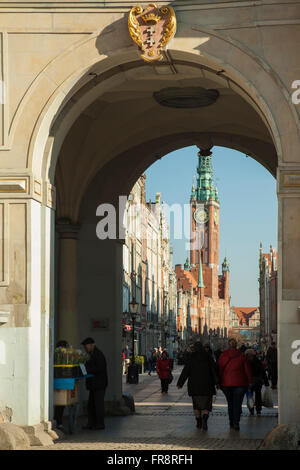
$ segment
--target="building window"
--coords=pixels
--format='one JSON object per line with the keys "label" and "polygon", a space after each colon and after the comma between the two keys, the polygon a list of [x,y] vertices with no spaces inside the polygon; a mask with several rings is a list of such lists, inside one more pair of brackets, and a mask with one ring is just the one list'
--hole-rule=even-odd
{"label": "building window", "polygon": [[124,269],[128,274],[129,270],[129,251],[127,246],[125,244],[123,247],[123,265]]}

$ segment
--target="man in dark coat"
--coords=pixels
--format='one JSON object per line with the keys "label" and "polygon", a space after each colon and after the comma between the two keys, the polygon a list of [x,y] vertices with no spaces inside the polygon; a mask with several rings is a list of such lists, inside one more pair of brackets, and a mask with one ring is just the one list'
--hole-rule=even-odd
{"label": "man in dark coat", "polygon": [[93,377],[86,378],[86,387],[89,391],[88,408],[88,422],[87,426],[84,426],[84,429],[104,429],[104,400],[105,390],[108,384],[106,359],[103,353],[95,345],[93,338],[86,338],[81,344],[83,345],[86,351],[91,356],[85,365],[88,374],[93,374]]}
{"label": "man in dark coat", "polygon": [[182,371],[177,383],[177,388],[182,388],[186,380],[188,379],[188,395],[192,396],[194,412],[196,419],[198,428],[204,427],[202,428],[207,431],[207,422],[209,413],[212,409],[212,398],[216,393],[215,385],[219,384],[214,361],[211,355],[206,352],[202,346],[201,342],[197,342],[194,346],[193,351],[190,355],[189,359]]}

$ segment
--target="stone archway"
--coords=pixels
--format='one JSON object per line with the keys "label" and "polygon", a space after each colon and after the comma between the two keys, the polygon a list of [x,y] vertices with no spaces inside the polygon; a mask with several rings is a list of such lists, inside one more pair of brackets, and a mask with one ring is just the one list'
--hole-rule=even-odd
{"label": "stone archway", "polygon": [[[244,151],[258,160],[275,175],[282,159],[282,140],[278,139],[277,130],[272,119],[268,120],[268,113],[264,114],[262,111],[263,105],[259,106],[247,92],[243,96],[243,90],[238,86],[239,91],[243,97],[241,102],[246,103],[245,108],[248,118],[254,110],[261,130],[265,126],[266,138],[258,138],[258,134],[253,131],[252,137],[248,128],[245,135],[241,132],[230,132],[219,123],[219,128],[197,133],[195,129],[189,132],[180,132],[180,122],[172,122],[174,133],[165,135],[152,139],[143,135],[134,147],[130,147],[129,140],[136,142],[135,136],[140,132],[137,128],[136,134],[128,137],[125,146],[125,151],[121,152],[121,148],[109,150],[107,154],[111,160],[103,158],[106,163],[104,170],[103,163],[98,162],[99,166],[94,168],[94,173],[101,173],[101,168],[107,178],[102,176],[103,186],[108,191],[107,195],[113,198],[114,194],[108,188],[108,182],[112,187],[120,189],[124,183],[124,192],[120,190],[119,194],[128,194],[129,189],[137,178],[155,159],[160,157],[171,149],[193,143],[205,146],[208,142],[213,145],[221,144]],[[68,150],[73,147],[68,148],[68,141],[73,142],[71,127],[61,147],[60,152],[64,160],[60,160],[60,168],[55,185],[58,191],[58,201],[62,200],[60,193],[59,186],[63,186],[65,191],[68,185],[63,183],[62,173],[66,174]],[[86,112],[82,122],[82,115],[77,117],[73,125],[76,130],[74,136],[79,137],[79,129],[86,118],[92,115],[94,120],[97,113],[99,104],[94,101],[85,108]],[[79,210],[81,197],[75,202],[71,196],[61,213],[62,217],[68,216],[75,221]],[[88,188],[93,180],[93,174],[91,170],[87,178],[83,181],[82,190],[82,197],[84,193],[84,187]],[[189,61],[184,61],[182,57],[177,63],[173,58],[172,67],[190,67]],[[113,97],[113,88],[110,83],[109,95]],[[231,81],[226,77],[227,82],[233,83],[232,87],[237,86],[237,82]],[[284,393],[281,391],[281,403],[285,402]],[[148,130],[152,128],[148,120],[146,126]],[[208,70],[209,80],[214,83]],[[236,120],[241,123],[240,117],[235,116]],[[122,84],[117,80],[117,89]],[[92,122],[87,118],[87,126]],[[156,122],[162,128],[160,120]],[[233,127],[237,130],[237,125],[233,123]],[[85,155],[87,159],[90,149]],[[122,173],[122,180],[118,179]],[[281,420],[285,419],[281,413]],[[130,68],[136,69],[133,64]],[[274,143],[278,144],[276,150]],[[120,391],[115,396],[120,396]],[[118,138],[114,143],[118,144]],[[94,149],[98,145],[94,143]],[[71,206],[71,212],[67,212]],[[143,159],[139,158],[142,153]],[[64,161],[66,164],[64,172]],[[138,72],[142,75],[142,70]]]}
{"label": "stone archway", "polygon": [[[71,258],[61,257],[61,278],[70,285],[72,277],[69,272],[75,272],[76,252],[85,265],[88,258],[90,263],[98,259],[91,276],[85,266],[83,275],[80,262],[78,274],[74,279],[74,286],[69,286],[70,300],[65,294],[58,315],[66,320],[58,332],[60,336],[72,342],[79,340],[76,329],[92,334],[82,319],[92,315],[84,313],[87,306],[101,317],[101,304],[105,310],[111,309],[110,320],[113,327],[113,333],[95,334],[109,359],[109,369],[116,371],[121,367],[118,359],[120,355],[121,323],[120,307],[121,303],[121,287],[117,293],[111,287],[120,281],[118,274],[110,273],[111,263],[122,265],[122,254],[119,245],[109,247],[102,242],[97,244],[95,229],[97,223],[96,209],[100,203],[112,202],[118,207],[117,199],[118,195],[127,195],[135,181],[151,163],[172,149],[194,144],[210,147],[219,144],[237,148],[251,154],[260,161],[275,175],[277,164],[277,157],[264,116],[250,96],[238,87],[240,95],[233,88],[236,84],[227,78],[214,79],[216,73],[188,60],[174,61],[172,66],[177,68],[176,76],[157,78],[154,70],[139,63],[123,64],[123,71],[116,67],[111,72],[108,92],[105,81],[97,77],[99,87],[89,83],[78,90],[62,117],[58,116],[50,131],[55,140],[55,130],[59,132],[64,123],[77,105],[77,97],[88,100],[85,106],[80,104],[81,113],[73,123],[60,147],[54,183],[57,195],[57,216],[59,220],[67,218],[70,222],[81,226],[77,252],[73,228],[65,228],[61,246]],[[222,90],[219,104],[201,109],[165,109],[153,100],[153,90],[171,88],[178,83],[191,86],[205,86]],[[121,384],[116,375],[110,380],[114,385],[108,392],[108,399],[118,400],[121,396]],[[94,287],[96,278],[103,284],[103,289]],[[228,126],[227,114],[231,108],[233,115]],[[78,289],[80,300],[79,305],[73,298]],[[123,80],[124,69],[131,73],[127,80]],[[71,271],[64,270],[63,266],[72,266]],[[91,88],[93,93],[93,102],[89,95]],[[98,303],[101,290],[102,304]],[[70,316],[70,305],[73,301],[73,308]],[[249,115],[253,117],[251,129]],[[65,286],[61,286],[62,291],[66,292]],[[138,73],[138,81],[133,77]],[[109,302],[106,297],[115,300]],[[72,325],[72,334],[68,325]],[[102,320],[106,320],[104,312]]]}

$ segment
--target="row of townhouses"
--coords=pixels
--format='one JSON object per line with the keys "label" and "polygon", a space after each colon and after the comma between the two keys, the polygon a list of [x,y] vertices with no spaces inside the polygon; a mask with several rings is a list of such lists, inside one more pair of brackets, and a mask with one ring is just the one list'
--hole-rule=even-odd
{"label": "row of townhouses", "polygon": [[146,174],[143,174],[134,185],[128,198],[127,206],[126,237],[123,249],[123,346],[128,345],[132,350],[132,323],[130,313],[129,304],[134,298],[139,305],[138,314],[135,324],[135,354],[145,355],[148,350],[159,346],[166,347],[171,355],[177,346],[177,295],[176,276],[172,266],[172,247],[170,243],[170,236],[164,209],[164,204],[161,200],[161,194],[157,192],[155,202],[146,202],[145,187]]}
{"label": "row of townhouses", "polygon": [[259,307],[232,307],[230,311],[230,327],[229,334],[242,341],[259,344],[265,352],[273,341],[277,342],[277,325],[278,321],[277,304],[278,298],[277,285],[278,255],[275,248],[271,244],[269,253],[263,253],[262,243],[260,244],[259,255]]}
{"label": "row of townhouses", "polygon": [[277,311],[278,297],[277,279],[278,265],[278,255],[274,247],[271,244],[269,253],[263,253],[262,243],[259,252],[259,287],[260,309],[260,334],[262,347],[266,350],[272,341],[277,341],[277,333],[278,315]]}

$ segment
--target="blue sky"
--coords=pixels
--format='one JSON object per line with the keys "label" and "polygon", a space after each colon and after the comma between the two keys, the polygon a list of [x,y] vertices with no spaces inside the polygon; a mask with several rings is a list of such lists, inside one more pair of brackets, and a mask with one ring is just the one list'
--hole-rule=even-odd
{"label": "blue sky", "polygon": [[[219,147],[213,147],[213,154],[212,163],[214,174],[214,179],[217,183],[220,201],[220,265],[226,255],[230,264],[230,284],[231,306],[259,306],[258,283],[258,258],[260,241],[263,243],[263,252],[269,252],[271,243],[277,250],[277,211],[276,180],[264,167],[251,158],[239,152]],[[152,165],[146,172],[146,199],[154,201],[156,192],[160,192],[165,203],[171,205],[176,203],[183,204],[189,203],[193,179],[193,175],[197,175],[198,147],[192,146],[170,153]],[[186,239],[174,240],[174,235],[171,224],[171,238],[174,250],[173,259],[173,264],[184,264],[188,254],[186,250]]]}

